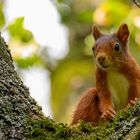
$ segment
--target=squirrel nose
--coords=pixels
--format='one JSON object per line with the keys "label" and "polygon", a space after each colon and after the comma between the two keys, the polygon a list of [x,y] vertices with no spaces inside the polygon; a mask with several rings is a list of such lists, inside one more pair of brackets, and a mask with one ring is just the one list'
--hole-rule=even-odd
{"label": "squirrel nose", "polygon": [[99,56],[97,59],[100,64],[101,62],[101,64],[105,62],[106,58],[105,56]]}

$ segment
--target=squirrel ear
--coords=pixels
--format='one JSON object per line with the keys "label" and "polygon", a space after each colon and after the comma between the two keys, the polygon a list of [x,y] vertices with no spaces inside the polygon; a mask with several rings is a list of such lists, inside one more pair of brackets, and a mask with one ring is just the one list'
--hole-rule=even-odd
{"label": "squirrel ear", "polygon": [[119,28],[116,34],[117,36],[120,40],[121,41],[125,43],[126,42],[127,42],[129,35],[129,30],[127,24],[122,24]]}
{"label": "squirrel ear", "polygon": [[100,36],[101,38],[102,34],[99,30],[97,26],[93,25],[92,32],[94,39],[97,40]]}

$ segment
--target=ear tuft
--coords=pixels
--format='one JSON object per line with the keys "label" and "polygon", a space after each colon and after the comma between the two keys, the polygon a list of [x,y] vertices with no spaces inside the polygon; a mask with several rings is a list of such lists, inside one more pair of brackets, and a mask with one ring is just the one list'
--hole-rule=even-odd
{"label": "ear tuft", "polygon": [[121,41],[124,43],[128,41],[129,34],[129,30],[127,24],[122,24],[119,28],[116,34],[117,36],[120,40]]}
{"label": "ear tuft", "polygon": [[101,34],[103,33],[101,33],[96,25],[93,25],[92,32],[94,39],[96,40],[103,35]]}

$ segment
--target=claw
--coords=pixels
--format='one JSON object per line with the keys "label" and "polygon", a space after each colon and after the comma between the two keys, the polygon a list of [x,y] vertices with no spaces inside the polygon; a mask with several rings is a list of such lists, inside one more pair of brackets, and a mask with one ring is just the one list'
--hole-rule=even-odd
{"label": "claw", "polygon": [[129,101],[128,106],[132,106],[135,105],[138,100],[138,98],[134,98],[134,99]]}
{"label": "claw", "polygon": [[116,115],[116,111],[112,108],[109,108],[110,111],[115,115]]}
{"label": "claw", "polygon": [[106,119],[104,120],[114,118],[116,114],[116,111],[112,108],[107,109],[102,115],[101,118]]}
{"label": "claw", "polygon": [[115,116],[113,113],[108,110],[107,109],[107,113],[110,117],[114,118]]}
{"label": "claw", "polygon": [[133,105],[137,102],[134,100],[130,100],[130,104]]}

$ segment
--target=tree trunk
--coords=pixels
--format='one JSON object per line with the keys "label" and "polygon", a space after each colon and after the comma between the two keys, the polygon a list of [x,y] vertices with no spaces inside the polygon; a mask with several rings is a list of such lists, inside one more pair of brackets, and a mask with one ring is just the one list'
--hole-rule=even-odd
{"label": "tree trunk", "polygon": [[37,119],[37,118],[41,118],[43,115],[41,111],[41,109],[37,104],[35,100],[29,95],[29,89],[24,85],[14,68],[12,58],[10,53],[8,49],[8,47],[4,41],[4,40],[0,35],[0,140],[13,139],[25,139],[24,133],[25,127],[26,127],[28,118]]}
{"label": "tree trunk", "polygon": [[136,140],[140,139],[140,102],[133,107],[128,108],[118,114],[116,118],[112,121],[108,123],[102,125],[98,127],[93,127],[89,124],[81,122],[77,127],[71,127],[65,124],[61,123],[57,123],[50,119],[44,116],[41,109],[37,104],[35,100],[31,97],[29,93],[29,89],[25,86],[17,74],[14,68],[12,58],[4,39],[0,35],[0,140],[19,140],[34,139],[38,140],[59,139],[69,139],[73,140],[78,139],[85,139],[89,140],[94,139],[113,139]]}

